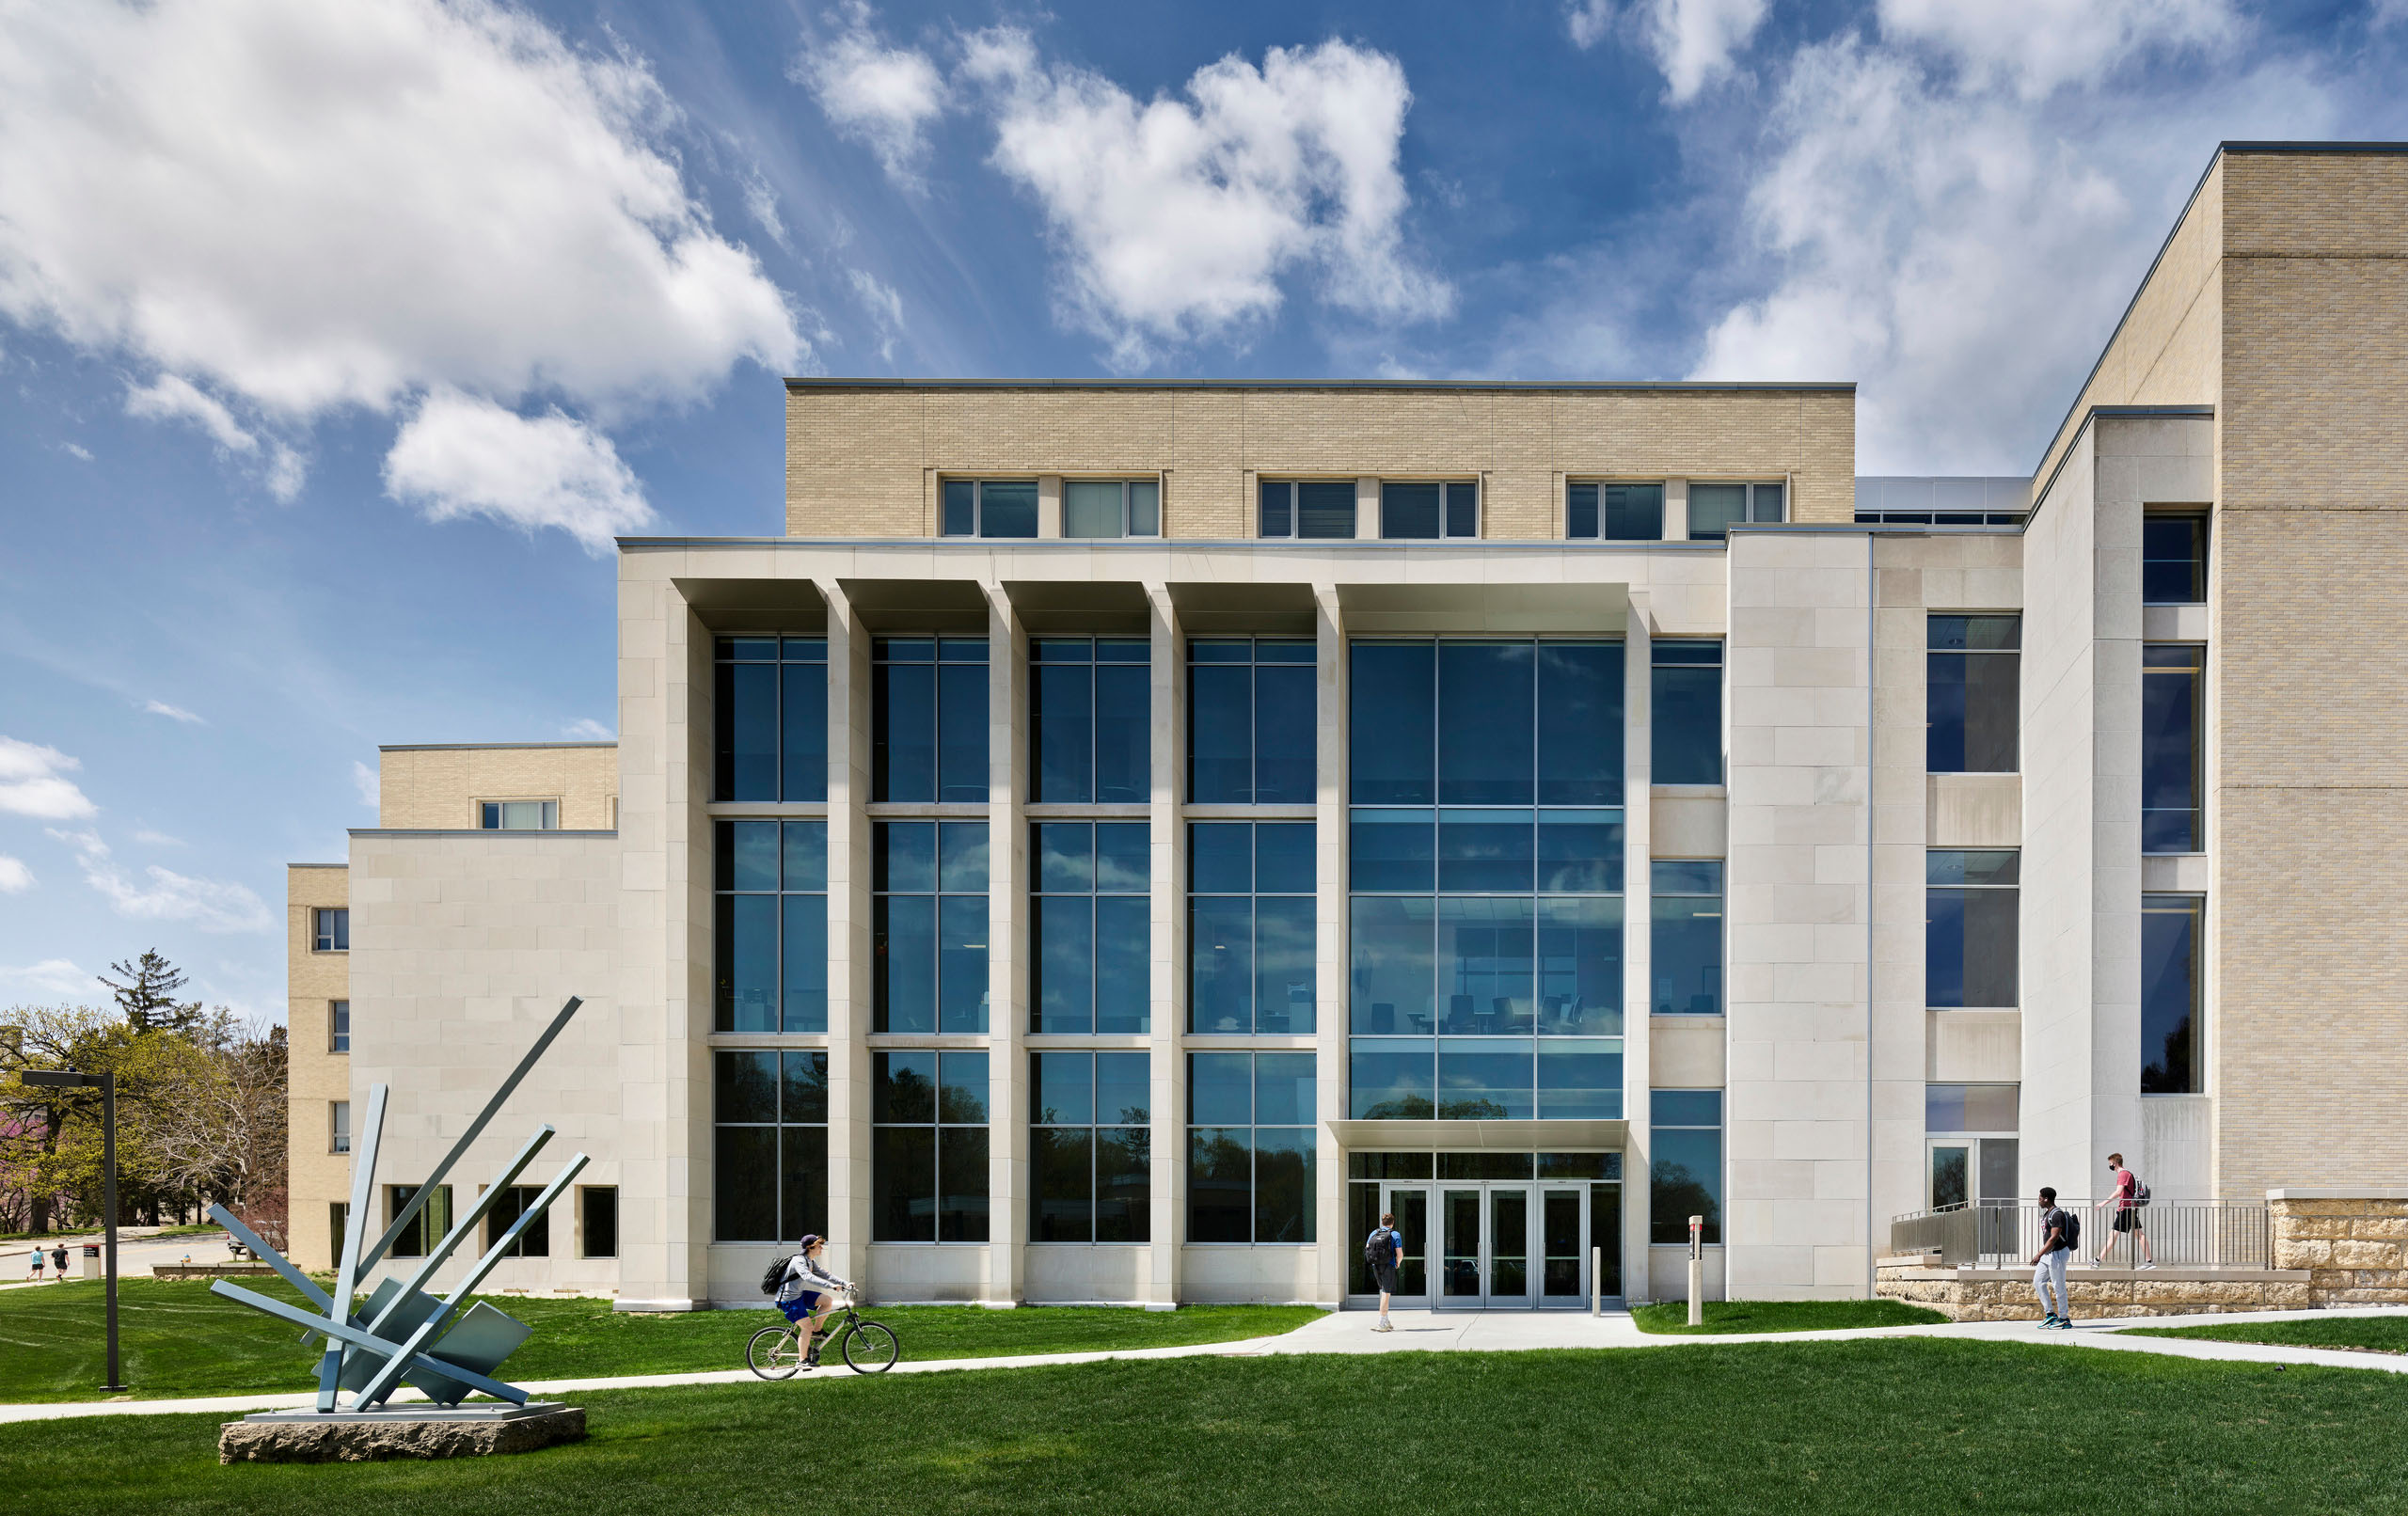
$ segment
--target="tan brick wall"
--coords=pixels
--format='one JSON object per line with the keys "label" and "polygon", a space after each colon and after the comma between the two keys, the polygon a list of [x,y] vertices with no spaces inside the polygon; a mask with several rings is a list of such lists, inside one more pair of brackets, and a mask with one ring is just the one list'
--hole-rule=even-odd
{"label": "tan brick wall", "polygon": [[893,538],[934,534],[935,482],[942,475],[1164,474],[1165,534],[1186,539],[1230,540],[1252,535],[1252,502],[1246,477],[1485,477],[1487,536],[1532,541],[1560,534],[1560,477],[1792,480],[1794,520],[1841,523],[1853,519],[1854,395],[1846,390],[1294,389],[829,387],[807,386],[787,391],[787,527],[790,536]]}
{"label": "tan brick wall", "polygon": [[484,800],[551,799],[561,801],[560,825],[562,829],[609,829],[614,827],[618,782],[617,750],[614,744],[430,748],[387,748],[380,750],[380,827],[388,829],[475,829],[479,821],[478,804]]}
{"label": "tan brick wall", "polygon": [[349,955],[313,952],[313,908],[349,906],[348,869],[342,865],[296,864],[288,866],[288,940],[290,1255],[306,1270],[331,1267],[329,1204],[348,1199],[351,1161],[330,1152],[330,1102],[349,1099],[349,1058],[330,1051],[329,1003],[350,998]]}

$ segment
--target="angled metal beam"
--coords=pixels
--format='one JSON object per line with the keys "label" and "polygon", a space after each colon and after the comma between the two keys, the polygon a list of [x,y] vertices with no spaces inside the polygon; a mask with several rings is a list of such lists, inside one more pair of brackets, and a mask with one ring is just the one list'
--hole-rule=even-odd
{"label": "angled metal beam", "polygon": [[[389,1088],[381,1083],[372,1086],[365,1119],[354,1157],[355,1176],[342,1252],[339,1261],[336,1287],[327,1304],[328,1320],[343,1326],[349,1323],[356,1286],[360,1274],[360,1238],[374,1192],[376,1164]],[[335,1411],[345,1351],[337,1337],[330,1334],[321,1363],[317,1409],[324,1413]]]}
{"label": "angled metal beam", "polygon": [[430,1193],[466,1152],[580,1006],[582,999],[572,995],[444,1157],[425,1177],[419,1190],[363,1258],[361,1268],[372,1269],[383,1257],[421,1208]]}
{"label": "angled metal beam", "polygon": [[214,1203],[207,1211],[209,1217],[224,1227],[258,1257],[271,1264],[283,1278],[322,1309],[332,1312],[331,1302],[326,1293],[275,1249],[266,1243],[221,1205]]}
{"label": "angled metal beam", "polygon": [[354,1350],[404,1364],[404,1369],[420,1366],[502,1399],[522,1405],[529,1398],[528,1391],[421,1351],[405,1354],[401,1346],[347,1324],[337,1325],[282,1302],[262,1296],[221,1279],[212,1282],[211,1291],[276,1317],[342,1340]]}
{"label": "angled metal beam", "polygon": [[368,1327],[371,1332],[377,1332],[427,1281],[505,1195],[513,1184],[553,1136],[556,1129],[547,1123],[533,1135],[506,1168],[430,1254]]}
{"label": "angled metal beam", "polygon": [[431,1317],[419,1326],[404,1345],[402,1353],[389,1361],[354,1398],[355,1407],[379,1404],[398,1383],[409,1356],[420,1352],[448,1325],[460,1306],[507,1254],[526,1229],[546,1211],[588,1162],[588,1156],[578,1152],[533,1203],[493,1245]]}

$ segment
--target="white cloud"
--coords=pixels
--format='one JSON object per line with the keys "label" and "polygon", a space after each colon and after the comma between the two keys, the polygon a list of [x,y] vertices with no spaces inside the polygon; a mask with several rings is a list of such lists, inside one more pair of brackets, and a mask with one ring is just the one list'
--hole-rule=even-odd
{"label": "white cloud", "polygon": [[1399,166],[1399,147],[1412,93],[1395,57],[1334,40],[1310,49],[1270,49],[1259,70],[1233,54],[1195,72],[1180,97],[1140,102],[1108,78],[1069,65],[1044,65],[1025,33],[998,27],[969,39],[964,74],[987,86],[999,138],[990,162],[1038,199],[1067,265],[1062,280],[1069,317],[1111,341],[1116,365],[1141,366],[1162,346],[1212,337],[1240,338],[1281,306],[1281,276],[1297,268],[1314,273],[1323,300],[1344,310],[1388,320],[1430,319],[1451,309],[1453,291],[1406,255],[1401,226],[1410,201]]}
{"label": "white cloud", "polygon": [[355,760],[352,766],[352,779],[361,803],[372,809],[380,807],[380,772],[364,763]]}
{"label": "white cloud", "polygon": [[863,269],[852,268],[848,270],[848,277],[858,301],[871,318],[881,361],[891,362],[895,343],[903,325],[902,304],[897,291]]}
{"label": "white cloud", "polygon": [[0,894],[21,893],[29,890],[35,882],[35,877],[28,866],[20,860],[8,855],[0,855]]}
{"label": "white cloud", "polygon": [[621,461],[609,438],[556,409],[540,417],[525,418],[480,397],[444,389],[429,395],[402,430],[385,463],[386,493],[420,510],[431,521],[482,514],[529,531],[550,526],[565,530],[595,555],[610,550],[613,536],[651,525],[656,519],[632,471]]}
{"label": "white cloud", "polygon": [[165,0],[145,5],[99,0],[69,7],[12,6],[0,31],[0,314],[157,374],[128,405],[194,421],[287,495],[300,487],[301,451],[266,436],[350,406],[389,415],[432,390],[469,390],[508,402],[556,398],[602,415],[699,397],[741,361],[791,369],[805,352],[784,297],[747,250],[719,235],[686,188],[667,140],[677,115],[640,59],[574,51],[533,15],[484,0]]}
{"label": "white cloud", "polygon": [[180,722],[195,724],[205,724],[202,718],[194,713],[167,703],[153,699],[146,701],[141,708],[145,713],[158,715]]}
{"label": "white cloud", "polygon": [[0,967],[0,985],[16,987],[16,993],[29,993],[64,999],[94,996],[99,983],[97,977],[64,958],[48,958],[24,967]]}
{"label": "white cloud", "polygon": [[594,719],[580,719],[562,728],[563,736],[573,740],[594,741],[606,741],[614,740],[615,734],[611,727]]}
{"label": "white cloud", "polygon": [[242,884],[187,876],[153,864],[143,871],[147,883],[138,882],[114,864],[87,858],[85,867],[86,881],[105,896],[119,914],[136,920],[183,922],[211,933],[264,932],[274,924],[270,911],[258,895]]}
{"label": "white cloud", "polygon": [[778,196],[756,166],[745,175],[742,185],[742,196],[747,214],[782,248],[791,249],[791,243],[780,211]]}
{"label": "white cloud", "polygon": [[2239,39],[2243,24],[2226,0],[2019,0],[2016,5],[1966,4],[1961,0],[1878,0],[1878,21],[1884,39],[1924,44],[1949,57],[1975,86],[2005,85],[2026,101],[2037,101],[2063,86],[2094,84],[2137,53],[2155,48],[2222,49]]}
{"label": "white cloud", "polygon": [[2026,468],[2115,322],[2220,136],[2305,137],[2333,134],[2335,101],[2312,72],[2274,57],[2207,81],[2194,75],[2153,81],[2128,68],[2087,91],[2066,88],[2040,105],[2023,94],[2030,73],[1935,68],[1920,55],[1852,35],[1803,49],[1791,61],[1771,105],[1733,263],[1715,276],[1754,283],[1761,292],[1730,303],[1707,331],[1694,378],[1859,380],[1858,454],[1860,472],[2008,472]]}
{"label": "white cloud", "polygon": [[92,462],[94,455],[87,450],[72,442],[65,442],[60,445],[66,452],[83,462]]}
{"label": "white cloud", "polygon": [[185,845],[181,839],[156,830],[144,829],[136,830],[134,834],[135,840],[147,845],[158,846],[181,846]]}
{"label": "white cloud", "polygon": [[855,0],[839,10],[839,29],[832,37],[811,40],[789,69],[789,77],[808,89],[839,134],[869,147],[890,177],[906,187],[916,188],[928,148],[923,130],[946,108],[946,88],[939,71],[923,52],[890,45],[877,31],[869,6]]}
{"label": "white cloud", "polygon": [[1747,47],[1766,17],[1769,0],[1634,0],[1627,9],[1618,11],[1612,0],[1574,0],[1565,10],[1567,31],[1576,46],[1587,51],[1620,27],[1648,53],[1667,80],[1669,99],[1677,103],[1692,100],[1705,85],[1734,72],[1735,55]]}
{"label": "white cloud", "polygon": [[95,814],[97,809],[66,774],[81,767],[80,761],[53,748],[0,736],[0,811],[48,820],[76,820]]}
{"label": "white cloud", "polygon": [[96,830],[89,829],[71,831],[53,828],[45,829],[50,836],[74,848],[82,860],[87,863],[109,857],[111,850]]}

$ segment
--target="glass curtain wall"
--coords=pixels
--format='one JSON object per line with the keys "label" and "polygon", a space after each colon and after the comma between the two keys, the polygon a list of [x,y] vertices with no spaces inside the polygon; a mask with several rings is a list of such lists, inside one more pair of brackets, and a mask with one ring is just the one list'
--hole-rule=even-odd
{"label": "glass curtain wall", "polygon": [[988,929],[989,829],[986,822],[877,822],[873,836],[874,1029],[880,1033],[921,1034],[943,1033],[983,1034],[989,1030]]}
{"label": "glass curtain wall", "polygon": [[1304,1034],[1315,1031],[1315,973],[1314,824],[1215,822],[1190,825],[1190,1031],[1197,1033]]}
{"label": "glass curtain wall", "polygon": [[1194,639],[1189,641],[1188,799],[1195,804],[1310,804],[1316,799],[1315,644],[1310,640],[1263,639]]}
{"label": "glass curtain wall", "polygon": [[985,638],[879,638],[873,643],[873,799],[884,802],[988,802],[990,786],[988,646]]}
{"label": "glass curtain wall", "polygon": [[1926,1006],[1930,1008],[2015,1008],[2019,1003],[2019,903],[2020,854],[2012,850],[1929,850],[1926,855]]}
{"label": "glass curtain wall", "polygon": [[1030,642],[1030,799],[1037,803],[1143,803],[1150,798],[1150,648],[1147,638],[1042,638]]}
{"label": "glass curtain wall", "polygon": [[1149,841],[1147,822],[1035,822],[1030,831],[1036,876],[1031,932],[1037,948],[1032,977],[1032,1031],[1044,1034],[1145,1033],[1150,1026]]}
{"label": "glass curtain wall", "polygon": [[2020,617],[2011,616],[1932,616],[1927,621],[1927,772],[2015,772],[2019,766],[2020,698]]}
{"label": "glass curtain wall", "polygon": [[828,1231],[828,1053],[823,1050],[720,1050],[714,1052],[714,1237],[719,1241],[790,1241],[807,1233]]}
{"label": "glass curtain wall", "polygon": [[2201,752],[2202,696],[2205,648],[2195,644],[2147,644],[2143,663],[2142,850],[2152,855],[2203,851]]}
{"label": "glass curtain wall", "polygon": [[1613,1117],[1622,1115],[1623,647],[1618,641],[1455,640],[1359,640],[1351,647],[1350,1114],[1367,1119]]}
{"label": "glass curtain wall", "polygon": [[1314,1190],[1315,1056],[1308,1052],[1197,1052],[1189,1053],[1189,1242],[1194,1243],[1311,1243],[1317,1231]]}
{"label": "glass curtain wall", "polygon": [[827,1031],[826,821],[721,820],[715,823],[715,1031],[745,1033],[823,1033]]}
{"label": "glass curtain wall", "polygon": [[1720,861],[1658,860],[1651,863],[1651,973],[1654,987],[1653,1010],[1656,1015],[1723,1015],[1723,864]]}
{"label": "glass curtain wall", "polygon": [[2142,1094],[2188,1095],[2205,1092],[2201,965],[2204,899],[2194,896],[2152,894],[2144,896],[2142,924]]}
{"label": "glass curtain wall", "polygon": [[826,639],[762,637],[721,637],[716,642],[714,700],[715,762],[712,798],[717,801],[822,802],[826,797],[828,750]]}
{"label": "glass curtain wall", "polygon": [[1031,1053],[1032,1170],[1034,1176],[1030,1238],[1038,1242],[1144,1242],[1149,1240],[1149,1056],[1142,1051],[1048,1051]]}
{"label": "glass curtain wall", "polygon": [[876,1051],[873,1055],[873,1239],[879,1241],[986,1242],[989,1239],[989,1054],[983,1050],[913,1050]]}

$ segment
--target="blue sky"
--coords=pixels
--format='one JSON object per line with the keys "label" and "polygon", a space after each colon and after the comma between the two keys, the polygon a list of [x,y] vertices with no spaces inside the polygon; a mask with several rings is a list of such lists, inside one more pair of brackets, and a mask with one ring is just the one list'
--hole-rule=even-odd
{"label": "blue sky", "polygon": [[106,963],[156,945],[215,1003],[281,1015],[283,863],[342,858],[345,828],[372,824],[376,744],[606,735],[613,721],[611,535],[779,531],[782,373],[1855,379],[1863,473],[2027,470],[2220,138],[2401,138],[2408,0],[2251,8],[2222,0],[1557,1],[1481,5],[582,4],[505,7],[459,0],[175,0],[0,4],[0,1005],[87,998]]}

